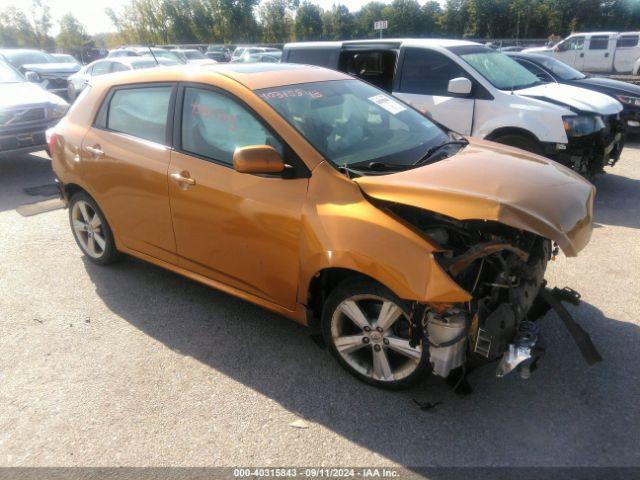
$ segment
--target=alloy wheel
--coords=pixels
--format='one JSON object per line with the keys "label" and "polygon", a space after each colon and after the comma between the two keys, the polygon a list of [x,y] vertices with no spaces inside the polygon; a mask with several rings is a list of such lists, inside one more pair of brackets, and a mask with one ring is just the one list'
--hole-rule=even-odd
{"label": "alloy wheel", "polygon": [[102,221],[99,215],[89,203],[83,200],[79,200],[73,204],[71,214],[73,232],[84,253],[95,259],[99,259],[104,255],[106,247],[106,242],[104,229]]}
{"label": "alloy wheel", "polygon": [[394,382],[408,377],[419,368],[422,356],[422,349],[420,345],[412,348],[409,344],[409,318],[401,307],[391,300],[375,295],[354,295],[342,301],[334,311],[331,322],[331,333],[333,342],[338,353],[347,364],[358,373],[378,382]]}

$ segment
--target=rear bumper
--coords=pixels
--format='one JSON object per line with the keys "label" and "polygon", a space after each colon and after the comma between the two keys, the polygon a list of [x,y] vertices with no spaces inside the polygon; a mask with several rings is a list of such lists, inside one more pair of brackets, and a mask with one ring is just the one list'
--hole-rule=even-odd
{"label": "rear bumper", "polygon": [[26,125],[0,129],[0,155],[31,152],[46,149],[46,137],[45,133],[47,129],[55,125],[60,119],[42,122]]}

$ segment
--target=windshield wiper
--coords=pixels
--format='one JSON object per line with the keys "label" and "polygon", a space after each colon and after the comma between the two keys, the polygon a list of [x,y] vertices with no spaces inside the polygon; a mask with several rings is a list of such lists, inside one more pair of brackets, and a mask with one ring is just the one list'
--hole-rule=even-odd
{"label": "windshield wiper", "polygon": [[413,164],[414,166],[421,165],[429,162],[437,152],[444,148],[448,146],[455,145],[459,145],[464,146],[468,145],[469,141],[462,139],[458,140],[454,140],[448,141],[430,148],[420,159]]}

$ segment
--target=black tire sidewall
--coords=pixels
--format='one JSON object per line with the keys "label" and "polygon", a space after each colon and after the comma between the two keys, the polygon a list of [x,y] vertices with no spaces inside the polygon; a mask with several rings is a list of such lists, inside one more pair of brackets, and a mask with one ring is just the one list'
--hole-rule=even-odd
{"label": "black tire sidewall", "polygon": [[[106,265],[116,261],[121,257],[115,246],[114,236],[105,216],[95,200],[91,196],[84,192],[78,192],[71,196],[69,203],[69,221],[73,237],[85,257],[92,262],[99,265]],[[84,249],[77,237],[73,225],[73,219],[72,214],[73,206],[79,201],[83,201],[89,204],[92,208],[99,216],[102,226],[103,233],[105,240],[105,247],[103,255],[99,258],[95,258],[85,253]]]}
{"label": "black tire sidewall", "polygon": [[342,301],[354,295],[368,294],[386,298],[394,302],[408,314],[408,305],[387,288],[377,282],[366,279],[347,279],[340,283],[331,293],[325,302],[322,311],[322,332],[325,343],[332,354],[343,368],[360,380],[373,386],[389,389],[399,389],[406,388],[425,378],[430,367],[428,349],[423,349],[422,357],[417,368],[408,376],[400,380],[386,382],[373,379],[353,369],[342,357],[334,344],[331,329],[331,322],[334,313]]}

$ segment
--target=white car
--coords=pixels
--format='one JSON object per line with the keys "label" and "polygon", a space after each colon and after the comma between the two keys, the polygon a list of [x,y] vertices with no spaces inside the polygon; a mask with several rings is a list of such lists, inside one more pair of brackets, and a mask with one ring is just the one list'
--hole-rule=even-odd
{"label": "white car", "polygon": [[194,48],[195,49],[173,49],[169,51],[179,56],[184,62],[189,64],[208,65],[217,63],[217,61],[211,59],[206,56],[199,50]]}
{"label": "white car", "polygon": [[520,148],[552,158],[587,176],[601,172],[604,165],[619,157],[624,140],[624,126],[620,118],[621,104],[609,96],[572,86],[543,82],[508,56],[477,43],[457,40],[427,39],[294,43],[285,45],[282,62],[311,64],[340,70],[358,77],[386,90],[447,127],[459,133],[495,141]]}
{"label": "white car", "polygon": [[168,58],[155,58],[151,56],[132,56],[128,57],[113,57],[97,60],[85,66],[79,71],[68,78],[67,94],[70,102],[73,102],[78,95],[85,87],[93,77],[116,72],[141,69],[167,65],[178,65],[179,61]]}
{"label": "white car", "polygon": [[636,76],[640,70],[640,32],[597,32],[573,34],[552,47],[542,47],[526,49],[522,52],[529,53],[537,53],[551,56],[578,70],[586,72],[615,73],[632,73]]}

